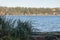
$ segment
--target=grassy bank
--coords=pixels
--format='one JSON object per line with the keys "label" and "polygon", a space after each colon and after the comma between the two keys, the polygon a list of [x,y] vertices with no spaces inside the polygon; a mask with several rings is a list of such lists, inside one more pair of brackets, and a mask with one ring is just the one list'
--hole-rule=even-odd
{"label": "grassy bank", "polygon": [[22,22],[19,20],[17,22],[17,26],[15,26],[16,19],[15,21],[12,22],[14,23],[11,23],[12,21],[13,20],[5,21],[5,17],[4,16],[0,16],[0,40],[29,40],[30,34],[31,36],[32,28],[31,30],[32,26],[31,23],[27,22],[28,21]]}
{"label": "grassy bank", "polygon": [[[5,16],[0,16],[0,40],[30,40],[30,37],[33,35],[31,35],[34,29],[31,28],[33,27],[31,23],[32,22],[27,21],[23,22],[22,20],[21,22],[19,18],[17,21],[15,20],[12,22],[13,19],[11,19],[8,21],[4,20],[6,19]],[[47,35],[49,36],[50,35],[56,35],[60,36],[60,32],[39,32],[39,33],[39,35],[44,35],[42,36]],[[36,32],[33,34],[38,33],[38,32],[37,32]],[[16,23],[18,24],[15,24]],[[35,31],[36,31],[36,30],[35,29]]]}

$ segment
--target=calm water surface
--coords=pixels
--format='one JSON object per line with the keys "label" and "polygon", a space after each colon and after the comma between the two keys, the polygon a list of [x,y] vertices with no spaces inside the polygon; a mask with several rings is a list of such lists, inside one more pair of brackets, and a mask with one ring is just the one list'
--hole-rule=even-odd
{"label": "calm water surface", "polygon": [[7,16],[7,19],[16,19],[16,20],[20,19],[22,21],[31,21],[33,26],[34,26],[34,28],[40,29],[37,31],[48,32],[55,31],[59,31],[60,33],[60,16]]}

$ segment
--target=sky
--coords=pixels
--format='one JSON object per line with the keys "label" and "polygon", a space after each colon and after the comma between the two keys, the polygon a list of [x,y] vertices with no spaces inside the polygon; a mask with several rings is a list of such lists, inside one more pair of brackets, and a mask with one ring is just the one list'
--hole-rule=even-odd
{"label": "sky", "polygon": [[13,7],[35,7],[39,8],[42,7],[47,8],[48,7],[49,8],[60,7],[60,0],[0,0],[0,6]]}

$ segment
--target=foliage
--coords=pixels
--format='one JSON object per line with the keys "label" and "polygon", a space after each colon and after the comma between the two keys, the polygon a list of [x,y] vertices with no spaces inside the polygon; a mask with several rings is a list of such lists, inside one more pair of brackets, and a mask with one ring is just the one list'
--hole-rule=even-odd
{"label": "foliage", "polygon": [[17,26],[15,27],[14,28],[15,24],[14,24],[16,21],[17,20],[13,21],[12,25],[11,22],[13,20],[5,21],[4,17],[0,17],[0,25],[3,25],[1,26],[0,27],[1,27],[0,30],[0,40],[29,40],[30,34],[31,36],[32,28],[31,30],[32,26],[31,23],[26,21],[25,22],[21,22],[19,19],[17,22]]}
{"label": "foliage", "polygon": [[0,15],[32,15],[30,14],[34,15],[32,14],[39,15],[54,15],[54,13],[56,13],[56,15],[60,14],[60,8],[33,8],[21,7],[0,7]]}

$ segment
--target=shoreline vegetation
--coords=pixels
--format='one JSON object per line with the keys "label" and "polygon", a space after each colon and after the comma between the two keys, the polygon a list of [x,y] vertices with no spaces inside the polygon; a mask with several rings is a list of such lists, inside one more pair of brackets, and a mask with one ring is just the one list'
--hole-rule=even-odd
{"label": "shoreline vegetation", "polygon": [[[17,25],[15,26],[16,20],[13,21],[13,19],[9,20],[8,21],[4,20],[6,19],[5,16],[0,16],[0,40],[30,40],[30,38],[32,36],[32,33],[33,31],[32,31],[34,29],[32,25],[31,22],[28,21],[22,22],[20,21],[20,19],[18,19],[18,21],[17,21]],[[54,36],[54,35],[59,37],[60,36],[60,32],[36,32],[34,34],[36,33],[43,36],[43,35],[48,35],[48,36],[51,35]],[[13,21],[13,22],[12,21]],[[12,23],[11,22],[12,22]],[[33,29],[32,28],[33,28]],[[36,30],[36,29],[35,29]]]}
{"label": "shoreline vegetation", "polygon": [[[31,31],[32,29],[31,28],[32,28],[32,26],[31,23],[26,21],[25,22],[20,21],[18,18],[17,25],[15,26],[16,20],[13,21],[13,19],[9,20],[9,21],[6,21],[5,16],[0,16],[0,40],[29,40],[29,37],[30,37],[32,31]],[[12,21],[13,21],[13,22]]]}
{"label": "shoreline vegetation", "polygon": [[0,7],[0,15],[19,15],[24,16],[22,15],[29,16],[60,16],[60,8],[33,8],[21,7]]}

